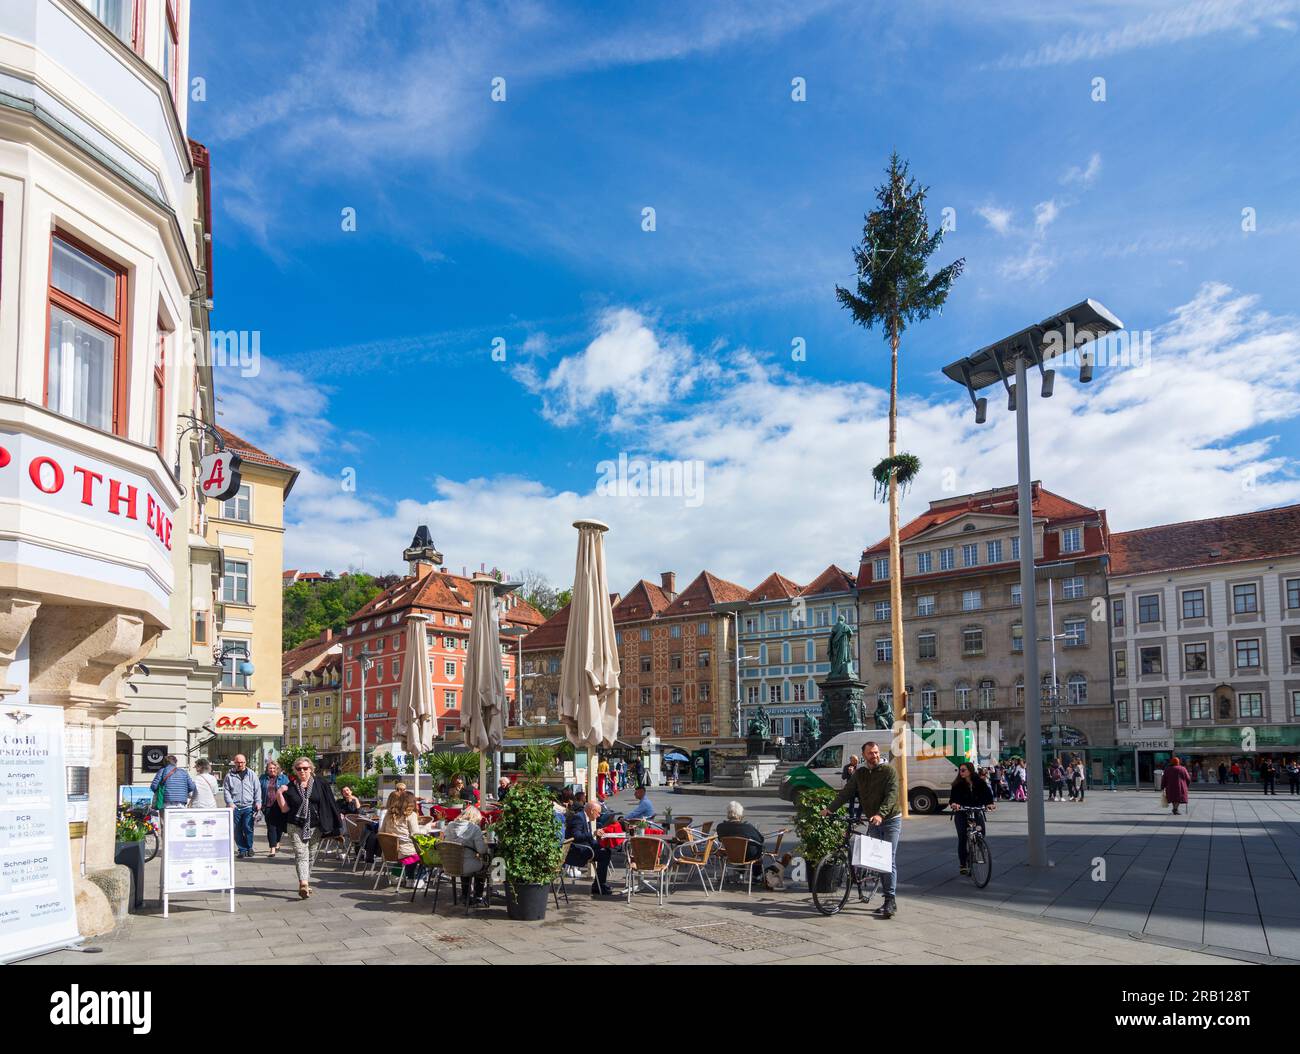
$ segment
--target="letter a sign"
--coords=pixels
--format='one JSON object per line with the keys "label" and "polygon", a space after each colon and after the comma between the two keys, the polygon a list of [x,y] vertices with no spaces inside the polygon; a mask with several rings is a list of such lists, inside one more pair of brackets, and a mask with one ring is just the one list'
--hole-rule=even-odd
{"label": "letter a sign", "polygon": [[241,485],[241,477],[239,469],[241,459],[238,454],[228,450],[207,455],[202,458],[200,468],[200,483],[204,496],[219,501],[224,501],[236,495]]}

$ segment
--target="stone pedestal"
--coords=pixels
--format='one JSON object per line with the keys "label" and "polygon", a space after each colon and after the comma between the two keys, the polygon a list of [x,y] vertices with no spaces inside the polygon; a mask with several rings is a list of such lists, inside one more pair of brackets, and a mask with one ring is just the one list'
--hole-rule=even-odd
{"label": "stone pedestal", "polygon": [[862,731],[868,729],[865,701],[866,683],[853,679],[828,680],[820,682],[822,702],[821,742],[825,742],[839,733],[850,731]]}

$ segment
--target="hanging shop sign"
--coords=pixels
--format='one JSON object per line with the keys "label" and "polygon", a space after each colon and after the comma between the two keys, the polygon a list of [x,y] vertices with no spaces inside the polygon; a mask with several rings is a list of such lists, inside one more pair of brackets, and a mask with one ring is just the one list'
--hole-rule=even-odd
{"label": "hanging shop sign", "polygon": [[242,460],[235,451],[227,450],[208,454],[200,460],[200,485],[205,497],[218,501],[223,501],[235,496],[238,492],[242,482],[240,468]]}

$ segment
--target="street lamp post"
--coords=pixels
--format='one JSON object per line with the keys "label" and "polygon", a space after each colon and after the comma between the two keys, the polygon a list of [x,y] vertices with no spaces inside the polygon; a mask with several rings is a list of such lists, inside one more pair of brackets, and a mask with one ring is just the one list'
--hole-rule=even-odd
{"label": "street lamp post", "polygon": [[308,693],[306,686],[300,684],[294,691],[298,703],[297,710],[297,721],[296,725],[297,735],[297,745],[300,750],[302,747],[302,725],[304,704],[304,700]]}
{"label": "street lamp post", "polygon": [[358,654],[360,673],[360,745],[359,774],[363,778],[367,775],[365,725],[366,717],[366,672],[372,668],[374,656],[364,646]]}
{"label": "street lamp post", "polygon": [[[1027,367],[1037,365],[1042,381],[1041,395],[1046,399],[1052,392],[1055,370],[1045,368],[1045,363],[1057,356],[1081,350],[1080,381],[1086,383],[1092,376],[1091,350],[1082,350],[1094,341],[1122,328],[1122,323],[1102,305],[1089,299],[944,367],[943,374],[966,387],[976,411],[976,423],[985,423],[988,399],[976,396],[976,392],[1000,381],[1007,390],[1009,407],[1016,415],[1020,568],[1025,677],[1026,770],[1031,781],[1043,779],[1041,682],[1039,672],[1036,606],[1037,602],[1029,438]],[[1044,802],[1041,787],[1031,783],[1034,789],[1028,800],[1028,864],[1034,867],[1047,867]],[[1008,375],[1014,371],[1014,389],[1008,382]]]}

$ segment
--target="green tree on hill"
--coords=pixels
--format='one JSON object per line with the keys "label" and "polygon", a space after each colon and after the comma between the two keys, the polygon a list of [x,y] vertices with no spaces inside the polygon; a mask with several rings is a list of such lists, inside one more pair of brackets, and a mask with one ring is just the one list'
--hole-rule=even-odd
{"label": "green tree on hill", "polygon": [[381,587],[374,577],[363,573],[315,582],[296,582],[283,590],[283,649],[288,651],[317,636],[327,628],[338,632],[344,628],[350,616],[381,592]]}

